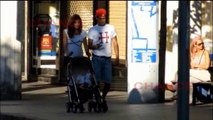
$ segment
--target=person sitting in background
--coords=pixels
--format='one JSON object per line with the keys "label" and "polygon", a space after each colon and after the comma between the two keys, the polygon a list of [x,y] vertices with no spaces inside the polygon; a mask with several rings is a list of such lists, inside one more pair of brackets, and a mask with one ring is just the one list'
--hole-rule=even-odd
{"label": "person sitting in background", "polygon": [[210,65],[210,58],[209,53],[205,48],[204,43],[201,37],[199,36],[193,40],[190,47],[190,67],[191,65],[190,74],[190,82],[192,83],[201,82],[205,82],[210,80],[210,74],[208,70],[208,69]]}
{"label": "person sitting in background", "polygon": [[[192,41],[190,45],[190,68],[189,75],[190,79],[189,80],[190,84],[189,85],[191,89],[193,83],[202,82],[210,81],[210,74],[208,70],[208,69],[210,65],[210,58],[209,53],[205,48],[204,43],[200,35],[194,39]],[[172,84],[168,84],[166,85],[166,89],[173,92],[176,92],[177,88],[177,80],[175,81],[171,81],[174,83]]]}

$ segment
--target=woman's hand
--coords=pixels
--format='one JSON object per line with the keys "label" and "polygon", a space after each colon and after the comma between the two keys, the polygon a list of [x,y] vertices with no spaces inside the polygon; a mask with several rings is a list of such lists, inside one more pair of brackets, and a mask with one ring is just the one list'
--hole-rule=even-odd
{"label": "woman's hand", "polygon": [[191,69],[196,69],[198,67],[192,60],[191,63]]}
{"label": "woman's hand", "polygon": [[86,52],[86,54],[90,60],[91,54],[90,52]]}

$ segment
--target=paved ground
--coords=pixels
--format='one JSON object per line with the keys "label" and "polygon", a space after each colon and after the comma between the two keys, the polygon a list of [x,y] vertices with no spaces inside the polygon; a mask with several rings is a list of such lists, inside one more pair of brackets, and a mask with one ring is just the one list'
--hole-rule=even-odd
{"label": "paved ground", "polygon": [[[65,104],[67,101],[67,95],[65,94],[66,86],[55,86],[42,82],[38,82],[34,83],[23,83],[23,100],[17,101],[1,101],[1,114],[17,116],[21,117],[14,120],[21,120],[25,118],[25,120],[84,120],[141,120],[177,120],[177,106],[175,101],[171,102],[167,102],[162,104],[127,104],[127,96],[126,92],[122,92],[114,91],[110,92],[107,99],[109,108],[109,111],[105,113],[93,113],[95,112],[90,113],[86,111],[83,113],[66,113],[65,108]],[[190,106],[190,120],[213,120],[213,104],[203,104],[205,105]],[[2,117],[2,119],[8,120],[8,117]],[[166,91],[166,95],[168,96],[171,94]]]}

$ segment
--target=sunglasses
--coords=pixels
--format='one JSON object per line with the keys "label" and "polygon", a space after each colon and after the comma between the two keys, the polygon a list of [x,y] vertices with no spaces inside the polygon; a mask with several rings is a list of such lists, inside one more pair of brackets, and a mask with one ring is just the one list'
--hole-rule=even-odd
{"label": "sunglasses", "polygon": [[197,43],[198,46],[204,45],[204,43],[202,41],[201,43]]}

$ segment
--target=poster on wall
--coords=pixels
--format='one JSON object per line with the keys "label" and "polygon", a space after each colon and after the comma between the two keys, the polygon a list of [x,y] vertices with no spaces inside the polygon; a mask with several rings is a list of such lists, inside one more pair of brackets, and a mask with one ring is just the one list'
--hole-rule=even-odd
{"label": "poster on wall", "polygon": [[158,29],[154,29],[157,28],[156,17],[157,10],[156,7],[156,1],[129,1],[129,5],[128,9],[130,14],[129,13],[129,18],[128,23],[131,28],[128,29],[131,29],[131,35],[127,38],[131,40],[131,62],[136,63],[140,62],[147,63],[155,63],[156,61],[156,49],[157,45],[156,40],[156,35],[153,35],[153,33],[156,34],[157,30]]}
{"label": "poster on wall", "polygon": [[154,103],[158,101],[158,90],[156,90],[158,83],[158,27],[158,3],[155,1],[128,1],[128,17],[127,21],[128,27],[127,31],[128,35],[127,44],[128,42],[128,99],[128,103],[137,103],[135,104],[142,103]]}
{"label": "poster on wall", "polygon": [[52,47],[52,36],[46,35],[48,36],[42,36],[40,40],[40,49],[41,47],[40,51],[41,55],[51,55]]}

